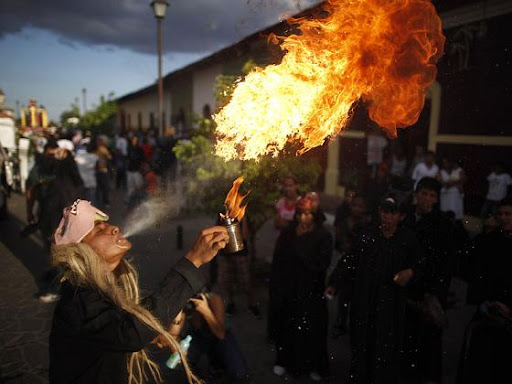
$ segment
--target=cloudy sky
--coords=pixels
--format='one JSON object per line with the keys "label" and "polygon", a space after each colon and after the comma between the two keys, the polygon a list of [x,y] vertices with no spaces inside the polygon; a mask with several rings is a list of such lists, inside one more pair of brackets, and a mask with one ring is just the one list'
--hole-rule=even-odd
{"label": "cloudy sky", "polygon": [[[149,0],[46,0],[0,0],[0,87],[6,95],[8,105],[16,108],[16,101],[23,105],[33,98],[46,107],[52,119],[58,120],[61,112],[77,99],[82,108],[82,88],[86,89],[88,109],[103,95],[114,92],[115,96],[121,96],[155,82],[157,77],[156,34],[156,24]],[[301,10],[316,4],[320,0],[167,0],[170,4],[163,26],[163,75],[182,67],[265,27],[272,25]]]}

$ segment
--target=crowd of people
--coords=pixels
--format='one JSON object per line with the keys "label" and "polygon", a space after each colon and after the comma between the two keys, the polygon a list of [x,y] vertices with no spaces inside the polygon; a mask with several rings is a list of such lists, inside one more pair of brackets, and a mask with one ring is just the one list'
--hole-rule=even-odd
{"label": "crowd of people", "polygon": [[[335,234],[333,242],[324,224],[325,216],[319,208],[318,195],[311,200],[312,193],[300,193],[298,180],[292,174],[282,180],[283,197],[276,203],[275,227],[280,233],[273,255],[268,308],[267,334],[277,351],[273,372],[279,376],[308,374],[314,382],[329,377],[326,340],[328,336],[326,300],[337,299],[337,308],[330,335],[334,339],[349,331],[352,356],[348,383],[442,383],[443,333],[447,326],[447,312],[453,300],[450,284],[454,276],[464,280],[468,286],[468,303],[477,306],[475,316],[467,326],[457,376],[457,383],[502,383],[511,374],[507,372],[507,361],[512,361],[511,343],[512,337],[512,280],[510,274],[511,261],[508,254],[512,248],[512,199],[510,193],[511,179],[500,163],[488,177],[489,189],[481,214],[483,225],[482,233],[472,239],[463,226],[464,170],[453,161],[444,158],[439,168],[434,152],[426,152],[409,171],[400,152],[387,163],[380,164],[366,191],[347,190],[344,201],[337,209],[333,225]],[[333,254],[339,257],[332,274],[325,276]]]}
{"label": "crowd of people", "polygon": [[[348,383],[442,383],[443,338],[451,297],[450,282],[456,276],[468,282],[468,302],[478,308],[467,329],[459,363],[458,383],[499,383],[501,377],[509,377],[506,363],[512,360],[512,283],[508,253],[512,244],[512,202],[509,192],[512,178],[499,163],[488,176],[489,190],[481,210],[483,232],[471,239],[463,228],[465,171],[453,160],[445,157],[438,166],[434,152],[418,150],[410,166],[400,148],[377,166],[365,190],[348,189],[336,213],[331,232],[317,192],[300,190],[300,181],[291,173],[281,180],[282,196],[275,204],[274,227],[279,233],[271,260],[266,327],[268,341],[275,346],[276,356],[272,370],[275,375],[309,376],[313,382],[330,378],[328,338],[338,339],[341,334],[350,334],[351,363]],[[246,296],[248,310],[259,320],[263,314],[254,294],[249,247],[233,255],[224,251],[226,230],[215,227],[203,231],[184,261],[180,261],[148,301],[140,301],[134,269],[122,256],[132,247],[116,227],[107,223],[111,187],[124,190],[124,201],[128,209],[170,186],[178,170],[172,148],[176,140],[171,129],[158,141],[154,134],[117,135],[114,139],[75,132],[67,137],[46,136],[26,183],[27,224],[23,236],[40,229],[55,267],[47,274],[47,287],[39,298],[44,303],[59,301],[52,329],[50,374],[55,383],[78,378],[95,382],[98,377],[118,377],[111,382],[122,382],[146,375],[140,368],[145,365],[156,378],[160,375],[144,349],[151,343],[181,354],[183,367],[190,382],[196,382],[201,358],[206,355],[210,372],[220,371],[228,382],[250,382],[248,365],[228,317],[236,315],[235,296],[240,292]],[[207,287],[192,267],[210,262],[217,253]],[[335,322],[329,327],[328,300],[336,300]],[[178,344],[187,334],[192,336],[186,357]],[[243,237],[248,238],[246,223],[241,221]],[[127,368],[120,365],[130,355]],[[335,268],[328,274],[329,268],[336,258]],[[76,358],[82,363],[73,368]],[[115,364],[106,370],[106,362]]]}

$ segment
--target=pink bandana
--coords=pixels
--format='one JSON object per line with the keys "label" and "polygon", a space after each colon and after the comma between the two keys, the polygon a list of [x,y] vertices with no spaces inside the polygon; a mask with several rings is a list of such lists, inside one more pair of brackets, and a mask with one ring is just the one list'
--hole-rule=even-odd
{"label": "pink bandana", "polygon": [[109,218],[107,214],[95,207],[88,201],[77,199],[71,206],[67,207],[63,210],[63,216],[56,231],[55,230],[54,238],[56,245],[75,244],[81,242],[86,235],[93,229],[96,221],[108,221]]}

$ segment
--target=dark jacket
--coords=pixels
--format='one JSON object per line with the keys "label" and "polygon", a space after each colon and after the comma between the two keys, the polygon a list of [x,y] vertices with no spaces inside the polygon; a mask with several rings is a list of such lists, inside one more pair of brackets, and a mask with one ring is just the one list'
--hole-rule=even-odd
{"label": "dark jacket", "polygon": [[326,301],[323,297],[325,287],[326,271],[330,263],[333,247],[332,237],[329,231],[320,224],[313,231],[300,235],[296,234],[296,223],[294,222],[288,227],[283,229],[277,241],[274,254],[270,287],[270,298],[276,329],[276,364],[286,367],[289,372],[296,374],[307,372],[316,372],[323,376],[328,376],[329,362],[326,343],[327,337],[328,317]]}
{"label": "dark jacket", "polygon": [[[141,350],[155,338],[157,334],[131,315],[120,309],[94,289],[86,287],[76,287],[64,282],[61,293],[62,297],[55,310],[50,338],[50,383],[58,384],[81,383],[115,383],[124,384],[128,383],[127,358],[130,353]],[[181,259],[169,272],[155,292],[144,301],[143,305],[155,315],[164,326],[168,325],[185,305],[191,296],[200,290],[204,285],[203,277],[195,266],[186,259]]]}
{"label": "dark jacket", "polygon": [[499,228],[490,233],[479,236],[475,239],[470,253],[471,261],[471,266],[470,275],[468,279],[468,303],[478,305],[485,301],[499,301],[512,308],[512,257],[509,256],[512,249],[512,237],[506,235],[501,228]]}
{"label": "dark jacket", "polygon": [[144,152],[140,146],[134,146],[130,145],[128,149],[127,164],[127,170],[131,172],[138,172],[145,158]]}
{"label": "dark jacket", "polygon": [[421,278],[416,280],[409,286],[408,293],[408,297],[413,300],[422,300],[426,293],[434,295],[445,309],[447,300],[449,285],[454,272],[454,227],[446,214],[436,209],[429,213],[421,216],[415,214],[416,207],[412,206],[404,219],[403,224],[414,232],[423,250],[425,258],[425,262],[422,267]]}
{"label": "dark jacket", "polygon": [[350,314],[350,337],[352,350],[351,383],[398,383],[400,354],[403,338],[407,288],[395,284],[393,280],[396,273],[409,268],[413,269],[414,276],[410,283],[417,279],[422,259],[422,253],[417,239],[413,232],[401,225],[390,239],[384,237],[378,225],[374,224],[363,230],[355,243],[347,262],[352,265],[344,269],[352,274],[353,278],[349,276],[341,277],[340,294],[352,290]]}

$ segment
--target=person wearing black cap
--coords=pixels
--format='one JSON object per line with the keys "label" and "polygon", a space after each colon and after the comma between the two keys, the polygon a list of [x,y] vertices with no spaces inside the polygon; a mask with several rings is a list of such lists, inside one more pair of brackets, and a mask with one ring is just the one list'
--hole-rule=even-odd
{"label": "person wearing black cap", "polygon": [[416,204],[409,206],[403,224],[414,231],[424,251],[425,259],[420,277],[409,286],[408,297],[405,350],[406,354],[406,362],[404,366],[404,374],[414,382],[440,383],[442,376],[442,332],[446,322],[444,311],[446,307],[449,287],[453,271],[453,262],[454,248],[452,239],[453,227],[447,215],[439,210],[438,206],[441,184],[435,178],[425,177],[418,181],[415,191]]}
{"label": "person wearing black cap", "polygon": [[326,287],[325,294],[351,295],[350,320],[350,335],[352,354],[350,374],[350,383],[364,384],[377,383],[398,383],[400,376],[400,359],[405,318],[406,298],[406,287],[416,278],[418,266],[422,259],[421,249],[413,232],[400,224],[404,216],[394,198],[389,197],[379,202],[377,222],[366,227],[356,237],[347,257],[347,262],[351,264],[349,268],[343,268],[335,286]]}

